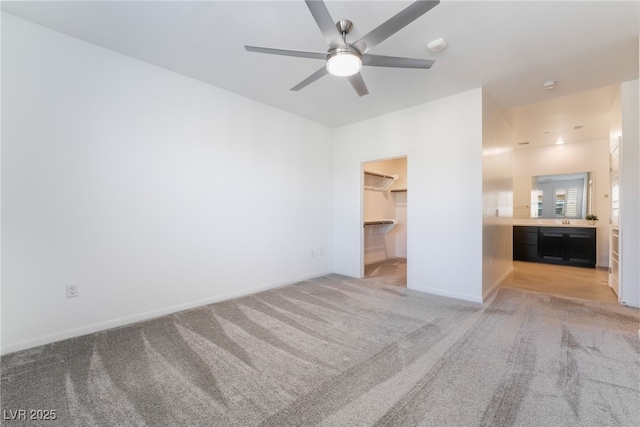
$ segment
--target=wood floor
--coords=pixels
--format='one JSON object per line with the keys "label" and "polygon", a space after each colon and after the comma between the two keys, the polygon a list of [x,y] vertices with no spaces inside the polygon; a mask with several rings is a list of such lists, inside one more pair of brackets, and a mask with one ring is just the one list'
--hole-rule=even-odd
{"label": "wood floor", "polygon": [[562,296],[605,302],[618,302],[618,297],[608,285],[608,275],[607,270],[599,268],[594,269],[579,267],[560,266],[547,264],[518,261],[513,261],[514,271],[507,277],[501,286],[521,289]]}
{"label": "wood floor", "polygon": [[[548,264],[513,261],[514,271],[507,277],[501,286],[514,288],[555,295],[604,302],[618,302],[618,297],[608,285],[608,274],[606,269],[562,266]],[[365,279],[378,281],[399,286],[406,286],[406,259],[392,259],[365,266]]]}

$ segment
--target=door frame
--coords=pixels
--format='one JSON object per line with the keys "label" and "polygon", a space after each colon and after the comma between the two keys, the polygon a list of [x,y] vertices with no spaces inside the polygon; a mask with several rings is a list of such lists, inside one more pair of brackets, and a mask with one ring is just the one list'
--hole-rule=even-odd
{"label": "door frame", "polygon": [[407,236],[407,288],[411,282],[412,273],[411,238],[411,227],[412,219],[411,204],[409,203],[411,191],[411,157],[408,152],[405,152],[380,158],[378,157],[360,161],[360,219],[359,223],[360,229],[360,262],[360,278],[365,278],[365,258],[364,254],[365,248],[364,207],[364,176],[365,164],[369,163],[406,158],[407,204],[407,220],[406,224]]}

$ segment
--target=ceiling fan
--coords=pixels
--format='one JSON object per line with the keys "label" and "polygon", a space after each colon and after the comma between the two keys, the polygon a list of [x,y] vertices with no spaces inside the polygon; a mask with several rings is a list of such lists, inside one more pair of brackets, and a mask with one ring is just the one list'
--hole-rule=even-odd
{"label": "ceiling fan", "polygon": [[428,69],[436,62],[432,60],[407,58],[376,55],[367,53],[373,48],[427,12],[440,3],[439,1],[428,1],[418,0],[353,43],[347,43],[346,37],[354,26],[350,20],[339,20],[335,25],[323,0],[304,0],[329,46],[328,52],[318,52],[281,49],[252,46],[244,46],[247,51],[260,53],[326,60],[326,65],[295,86],[290,90],[298,91],[319,79],[328,73],[333,75],[347,78],[359,96],[363,96],[369,93],[360,71],[363,66]]}

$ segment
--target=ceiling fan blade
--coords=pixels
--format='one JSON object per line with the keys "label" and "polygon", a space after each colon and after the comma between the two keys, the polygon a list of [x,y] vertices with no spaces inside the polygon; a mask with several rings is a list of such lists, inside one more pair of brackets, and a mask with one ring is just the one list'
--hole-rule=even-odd
{"label": "ceiling fan blade", "polygon": [[325,4],[322,0],[304,0],[318,26],[324,37],[328,45],[335,48],[339,42],[340,44],[341,36],[335,23],[331,17]]}
{"label": "ceiling fan blade", "polygon": [[289,90],[293,91],[297,91],[305,87],[319,79],[328,73],[328,72],[325,66],[323,66],[323,67],[301,82]]}
{"label": "ceiling fan blade", "polygon": [[347,77],[352,86],[360,97],[369,94],[368,90],[361,74],[357,72],[357,74]]}
{"label": "ceiling fan blade", "polygon": [[361,52],[365,52],[367,50],[367,46],[365,43],[361,41],[358,41],[352,44],[352,45]]}
{"label": "ceiling fan blade", "polygon": [[409,58],[386,56],[366,54],[363,57],[363,66],[369,66],[386,67],[403,68],[430,69],[435,62],[434,60]]}
{"label": "ceiling fan blade", "polygon": [[251,46],[246,46],[245,44],[245,49],[250,52],[254,52],[261,53],[278,55],[294,57],[298,57],[315,59],[319,59],[326,60],[327,56],[327,52],[296,51],[298,50],[279,49]]}
{"label": "ceiling fan blade", "polygon": [[355,43],[366,43],[365,53],[418,18],[440,3],[440,1],[426,1],[418,0],[413,3],[403,10],[361,38]]}

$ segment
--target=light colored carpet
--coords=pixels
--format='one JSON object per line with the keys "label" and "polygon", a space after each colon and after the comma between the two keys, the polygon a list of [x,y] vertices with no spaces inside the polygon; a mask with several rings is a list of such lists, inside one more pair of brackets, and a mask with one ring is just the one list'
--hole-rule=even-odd
{"label": "light colored carpet", "polygon": [[[64,426],[286,426],[311,425],[334,426],[640,426],[640,343],[638,339],[639,311],[630,308],[502,288],[488,304],[474,304],[418,293],[393,285],[333,275],[120,328],[51,344],[2,357],[2,410],[56,409],[58,419],[31,425]],[[29,421],[4,421],[3,425],[30,425]]]}

